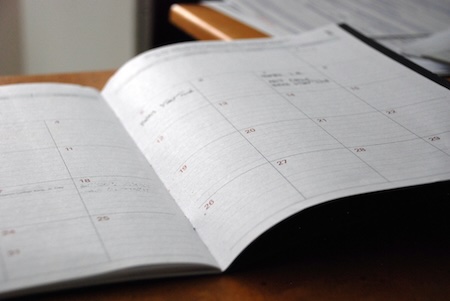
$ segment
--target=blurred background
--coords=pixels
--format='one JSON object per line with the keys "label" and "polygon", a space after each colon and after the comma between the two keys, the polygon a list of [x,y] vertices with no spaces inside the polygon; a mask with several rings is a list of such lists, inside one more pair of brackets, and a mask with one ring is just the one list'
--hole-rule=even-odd
{"label": "blurred background", "polygon": [[[0,0],[0,75],[36,74],[104,70],[116,69],[136,54],[153,47],[176,41],[185,40],[189,38],[169,25],[167,18],[168,9],[172,1],[166,0]],[[160,30],[156,32],[152,31],[156,26]]]}
{"label": "blurred background", "polygon": [[[116,69],[137,54],[154,47],[192,39],[169,23],[168,13],[172,3],[198,2],[194,0],[0,0],[0,75],[20,75],[110,70]],[[346,22],[363,33],[438,75],[450,76],[450,0],[393,0],[389,1],[321,0],[236,0],[204,1],[202,3],[272,36],[296,34],[330,23]]]}

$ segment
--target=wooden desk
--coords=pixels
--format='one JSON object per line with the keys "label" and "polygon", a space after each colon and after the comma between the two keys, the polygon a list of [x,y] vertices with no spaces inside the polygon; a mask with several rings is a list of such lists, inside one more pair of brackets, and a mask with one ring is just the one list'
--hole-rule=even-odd
{"label": "wooden desk", "polygon": [[[448,206],[445,201],[442,208],[432,210],[418,204],[412,209],[408,202],[408,215],[421,220],[418,224],[402,218],[404,204],[399,204],[399,211],[392,211],[388,218],[384,216],[357,225],[340,222],[349,212],[344,202],[337,207],[330,206],[328,210],[317,210],[304,217],[308,222],[299,225],[294,221],[286,226],[294,232],[271,232],[272,240],[262,240],[245,254],[231,270],[223,274],[156,280],[145,280],[74,289],[26,297],[25,300],[103,300],[107,301],[126,300],[409,300],[447,300],[450,296],[450,249],[447,212]],[[113,71],[100,72],[46,75],[0,77],[0,84],[49,81],[74,83],[91,86],[100,89]],[[315,235],[298,236],[299,228]],[[416,196],[420,200],[427,200],[428,193]],[[346,228],[338,227],[344,224]]]}
{"label": "wooden desk", "polygon": [[47,82],[52,82],[67,83],[83,85],[90,86],[100,90],[102,89],[106,82],[112,75],[115,72],[111,70],[109,71],[100,71],[94,72],[74,73],[53,74],[37,75],[15,76],[0,76],[0,85],[20,83]]}
{"label": "wooden desk", "polygon": [[267,37],[266,34],[246,25],[215,10],[198,4],[173,4],[171,8],[169,17],[171,22],[198,40],[228,40],[248,38],[254,38]]}

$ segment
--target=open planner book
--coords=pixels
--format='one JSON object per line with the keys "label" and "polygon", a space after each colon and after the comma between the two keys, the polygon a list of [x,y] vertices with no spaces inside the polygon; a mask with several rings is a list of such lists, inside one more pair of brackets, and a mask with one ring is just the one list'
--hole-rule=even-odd
{"label": "open planner book", "polygon": [[252,241],[279,222],[311,206],[352,195],[450,180],[450,93],[446,83],[398,62],[399,58],[365,40],[346,26],[330,25],[298,36],[231,42],[193,42],[164,47],[146,52],[127,62],[109,81],[101,92],[85,87],[61,84],[25,84],[0,87],[0,291],[2,296],[131,279],[220,272],[225,270]]}

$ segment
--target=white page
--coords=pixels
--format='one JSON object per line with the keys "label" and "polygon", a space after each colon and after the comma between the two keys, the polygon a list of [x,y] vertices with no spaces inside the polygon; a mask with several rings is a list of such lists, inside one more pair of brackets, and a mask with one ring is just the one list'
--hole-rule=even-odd
{"label": "white page", "polygon": [[450,27],[445,30],[438,32],[428,37],[412,43],[403,46],[403,52],[407,53],[413,56],[424,57],[432,58],[450,64]]}
{"label": "white page", "polygon": [[215,42],[189,43],[144,53],[127,64],[110,80],[103,93],[145,155],[224,269],[256,237],[281,220],[304,208],[336,198],[365,192],[445,180],[450,178],[450,95],[448,90],[400,65],[354,38],[335,25],[299,36],[282,39],[243,41],[228,43]]}
{"label": "white page", "polygon": [[445,29],[449,26],[450,4],[449,0],[410,0],[374,1],[334,0],[227,0],[223,1],[204,1],[203,4],[218,10],[275,36],[303,32],[332,23],[347,23],[370,37],[402,37],[427,35]]}
{"label": "white page", "polygon": [[[272,36],[283,36],[295,33],[301,33],[331,23],[345,23],[391,48],[392,50],[400,52],[403,46],[413,41],[417,41],[433,33],[444,30],[450,26],[450,0],[403,0],[379,1],[327,0],[226,0],[224,1],[205,1],[201,4],[211,7],[240,21],[256,28]],[[450,73],[449,65],[439,63],[426,59],[420,59],[404,54],[411,60],[425,68],[437,74],[446,75]]]}
{"label": "white page", "polygon": [[176,205],[150,166],[97,91],[70,85],[31,84],[0,87],[0,293],[25,288],[103,274],[112,271],[153,264],[160,269],[181,263],[181,272],[187,265],[206,264],[214,265],[214,261],[188,221]]}

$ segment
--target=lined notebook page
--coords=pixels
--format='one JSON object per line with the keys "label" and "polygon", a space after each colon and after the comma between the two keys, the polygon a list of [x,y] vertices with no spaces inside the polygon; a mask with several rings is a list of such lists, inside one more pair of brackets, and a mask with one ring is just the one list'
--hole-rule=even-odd
{"label": "lined notebook page", "polygon": [[339,27],[332,25],[301,36],[271,40],[189,44],[165,48],[143,54],[126,65],[112,78],[103,93],[116,113],[223,268],[227,266],[256,237],[281,220],[307,207],[340,197],[372,191],[445,180],[450,178],[450,95],[447,89],[415,73],[357,40]]}
{"label": "lined notebook page", "polygon": [[213,264],[213,260],[193,229],[142,155],[98,92],[87,88],[65,85],[35,85],[31,84],[0,87],[0,242],[0,292],[82,277],[130,267],[136,264],[151,264],[168,265],[178,263]]}

